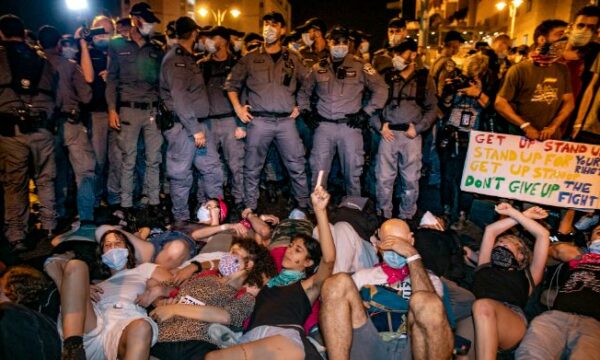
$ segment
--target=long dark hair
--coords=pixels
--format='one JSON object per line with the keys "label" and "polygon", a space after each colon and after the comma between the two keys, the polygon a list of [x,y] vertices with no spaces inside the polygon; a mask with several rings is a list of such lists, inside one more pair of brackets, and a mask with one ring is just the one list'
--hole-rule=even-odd
{"label": "long dark hair", "polygon": [[[128,238],[122,231],[117,229],[113,229],[105,232],[100,239],[98,250],[98,259],[100,259],[103,253],[103,249],[106,239],[109,234],[113,234],[120,240],[124,242],[128,251],[128,255],[126,267],[128,269],[135,268],[136,266],[135,249],[131,243]],[[102,263],[102,268],[104,272],[110,274],[110,269],[106,265]]]}
{"label": "long dark hair", "polygon": [[291,242],[298,240],[302,240],[304,245],[307,250],[308,254],[308,258],[313,261],[313,265],[307,268],[305,271],[308,276],[314,273],[320,262],[322,257],[322,253],[321,246],[318,240],[306,234],[299,233],[292,236]]}
{"label": "long dark hair", "polygon": [[234,237],[232,245],[237,245],[248,252],[249,260],[253,260],[254,264],[253,268],[249,271],[248,276],[245,282],[246,284],[260,288],[264,285],[266,279],[274,277],[277,273],[277,269],[274,260],[270,254],[268,248],[255,242],[253,239],[249,239]]}

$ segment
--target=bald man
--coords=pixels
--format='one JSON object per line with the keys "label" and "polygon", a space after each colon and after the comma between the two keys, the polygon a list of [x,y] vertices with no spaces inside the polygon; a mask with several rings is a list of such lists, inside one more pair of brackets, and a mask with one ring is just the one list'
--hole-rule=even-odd
{"label": "bald man", "polygon": [[[322,305],[320,313],[320,320],[329,360],[348,359],[436,359],[450,359],[452,355],[453,337],[439,293],[441,285],[438,278],[435,285],[431,280],[437,278],[427,273],[413,244],[414,239],[407,223],[398,219],[392,219],[383,223],[379,230],[380,243],[379,248],[384,254],[385,265],[356,272],[352,277],[347,274],[341,273],[332,276],[324,283],[322,291]],[[359,289],[368,284],[373,285],[384,285],[398,289],[398,301],[408,301],[409,307],[407,324],[409,336],[384,342],[375,326],[365,310]],[[392,283],[382,266],[400,268],[408,266],[409,275],[406,279]]]}

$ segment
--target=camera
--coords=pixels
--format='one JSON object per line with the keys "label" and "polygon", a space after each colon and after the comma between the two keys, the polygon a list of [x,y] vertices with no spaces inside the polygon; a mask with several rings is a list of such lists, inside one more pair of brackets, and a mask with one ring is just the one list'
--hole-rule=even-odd
{"label": "camera", "polygon": [[105,34],[107,33],[103,27],[88,28],[84,23],[82,27],[80,34],[81,38],[88,42],[91,42],[94,36],[99,35]]}
{"label": "camera", "polygon": [[461,89],[466,88],[471,86],[469,79],[465,77],[462,75],[456,75],[454,76],[449,78],[446,83],[445,86],[444,92],[448,94],[450,93],[454,93]]}

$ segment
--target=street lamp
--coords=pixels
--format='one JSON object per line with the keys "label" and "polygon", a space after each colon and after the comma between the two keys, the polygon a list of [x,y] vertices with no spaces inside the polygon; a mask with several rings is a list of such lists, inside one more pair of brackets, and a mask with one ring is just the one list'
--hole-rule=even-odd
{"label": "street lamp", "polygon": [[228,12],[233,18],[237,18],[241,15],[241,11],[235,8],[231,9],[223,9],[225,10],[218,9],[215,13],[215,11],[211,9],[207,9],[206,7],[202,7],[198,10],[198,14],[202,17],[207,17],[210,13],[213,15],[214,19],[218,26],[221,26]]}
{"label": "street lamp", "polygon": [[88,7],[88,1],[86,0],[66,0],[65,3],[67,8],[72,11],[82,11],[87,9]]}
{"label": "street lamp", "polygon": [[511,19],[511,23],[509,35],[511,39],[514,37],[514,33],[516,17],[516,14],[518,7],[522,5],[523,1],[524,0],[511,0],[510,2],[502,1],[499,2],[495,5],[498,10],[501,11],[508,7],[509,11],[509,16]]}

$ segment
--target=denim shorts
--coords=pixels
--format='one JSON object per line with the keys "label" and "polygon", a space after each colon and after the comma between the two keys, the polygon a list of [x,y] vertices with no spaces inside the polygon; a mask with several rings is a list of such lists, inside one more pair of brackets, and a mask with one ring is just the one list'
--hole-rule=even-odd
{"label": "denim shorts", "polygon": [[397,360],[412,359],[410,343],[410,337],[399,338],[389,341],[384,341],[369,318],[366,323],[359,328],[353,329],[352,336],[352,344],[350,356],[350,360],[360,360],[364,359],[379,360],[385,360],[392,359]]}
{"label": "denim shorts", "polygon": [[528,321],[522,308],[519,307],[515,305],[511,304],[507,302],[503,302],[503,304],[507,307],[513,312],[517,315],[522,318],[525,324],[525,327],[529,326],[528,325]]}

